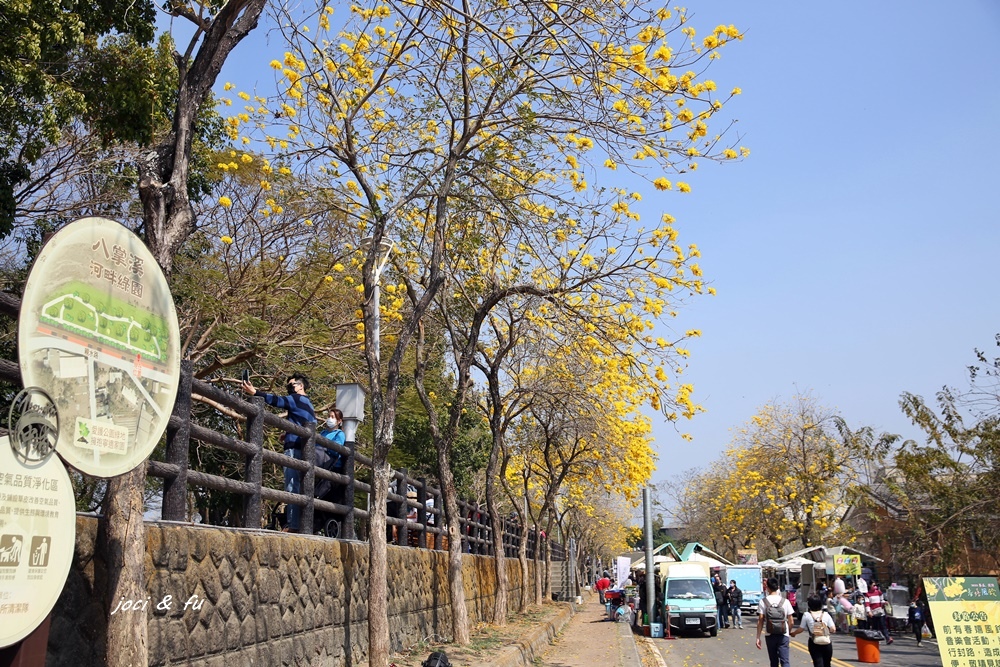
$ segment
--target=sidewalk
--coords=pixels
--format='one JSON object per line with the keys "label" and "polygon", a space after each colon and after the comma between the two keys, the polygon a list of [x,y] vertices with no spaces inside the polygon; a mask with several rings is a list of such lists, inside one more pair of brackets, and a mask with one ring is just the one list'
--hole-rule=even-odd
{"label": "sidewalk", "polygon": [[541,665],[545,667],[637,667],[641,665],[632,631],[628,623],[608,621],[604,606],[600,604],[595,594],[585,591],[582,605],[575,606],[576,612],[565,628],[553,641],[551,645],[541,656]]}

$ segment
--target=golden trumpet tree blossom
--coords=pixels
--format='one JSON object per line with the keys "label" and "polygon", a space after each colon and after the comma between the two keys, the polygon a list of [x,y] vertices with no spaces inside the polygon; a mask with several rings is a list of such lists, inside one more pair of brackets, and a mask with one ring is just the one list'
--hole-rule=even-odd
{"label": "golden trumpet tree blossom", "polygon": [[682,511],[688,524],[697,527],[699,537],[722,551],[734,555],[737,548],[754,547],[773,555],[784,553],[789,547],[814,546],[827,540],[850,541],[851,535],[838,523],[846,508],[849,493],[857,482],[857,467],[852,457],[856,454],[855,440],[841,434],[848,433],[841,420],[808,396],[798,396],[789,404],[767,403],[742,427],[727,450],[705,471],[692,476],[686,484],[681,495]]}

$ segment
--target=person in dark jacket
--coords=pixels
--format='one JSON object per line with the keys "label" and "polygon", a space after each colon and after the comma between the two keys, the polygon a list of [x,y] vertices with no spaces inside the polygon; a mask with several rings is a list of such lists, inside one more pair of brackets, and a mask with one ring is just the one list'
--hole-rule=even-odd
{"label": "person in dark jacket", "polygon": [[741,607],[743,600],[743,593],[738,587],[735,580],[731,580],[727,592],[731,614],[733,619],[733,625],[738,628],[742,629],[742,624]]}
{"label": "person in dark jacket", "polygon": [[717,627],[722,628],[730,627],[728,619],[729,613],[728,591],[717,575],[714,579],[713,587],[717,606]]}
{"label": "person in dark jacket", "polygon": [[[314,408],[310,400],[306,395],[309,385],[307,377],[301,373],[296,373],[288,377],[286,384],[287,396],[259,392],[267,404],[287,412],[287,419],[298,426],[307,427],[316,421]],[[304,437],[287,432],[284,436],[284,455],[302,460],[303,448],[309,440]],[[301,471],[289,468],[284,468],[284,490],[289,493],[299,494],[301,490]],[[287,504],[287,523],[284,529],[288,532],[299,532],[301,508],[298,504]],[[242,389],[251,396],[259,394],[251,382],[245,381]]]}

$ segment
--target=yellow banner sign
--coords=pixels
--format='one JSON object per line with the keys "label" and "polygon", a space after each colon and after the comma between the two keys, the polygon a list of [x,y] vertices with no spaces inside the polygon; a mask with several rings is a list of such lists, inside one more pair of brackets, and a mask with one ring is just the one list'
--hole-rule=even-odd
{"label": "yellow banner sign", "polygon": [[843,554],[834,556],[834,575],[853,575],[860,576],[862,572],[861,558],[860,555],[851,555]]}
{"label": "yellow banner sign", "polygon": [[948,577],[944,578],[924,578],[923,582],[934,623],[942,663],[950,667],[979,667],[995,661],[1000,654],[1000,585],[996,578],[974,577]]}

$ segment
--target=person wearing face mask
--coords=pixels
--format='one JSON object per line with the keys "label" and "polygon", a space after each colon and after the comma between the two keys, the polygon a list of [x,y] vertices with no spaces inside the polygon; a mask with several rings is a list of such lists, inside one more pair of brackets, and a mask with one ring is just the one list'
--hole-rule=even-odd
{"label": "person wearing face mask", "polygon": [[[287,412],[286,418],[295,424],[306,428],[316,422],[314,408],[306,393],[309,387],[308,378],[303,374],[298,372],[288,377],[286,384],[287,396],[259,392],[267,404]],[[303,447],[309,439],[296,434],[284,433],[284,454],[302,460]],[[284,468],[284,490],[289,493],[301,494],[301,471]],[[300,526],[301,506],[294,504],[286,504],[287,512],[287,523],[284,530],[288,532],[298,532]],[[252,396],[259,393],[249,381],[244,381],[243,391]]]}
{"label": "person wearing face mask", "polygon": [[[328,413],[328,417],[319,433],[325,439],[339,445],[344,446],[346,442],[345,434],[341,429],[343,421],[343,414],[338,408],[331,408]],[[336,450],[326,447],[322,440],[317,440],[316,447],[316,466],[334,472],[339,472],[344,462],[344,456]],[[320,481],[318,477],[315,494],[318,498],[324,497],[332,487],[332,481],[324,479]]]}

